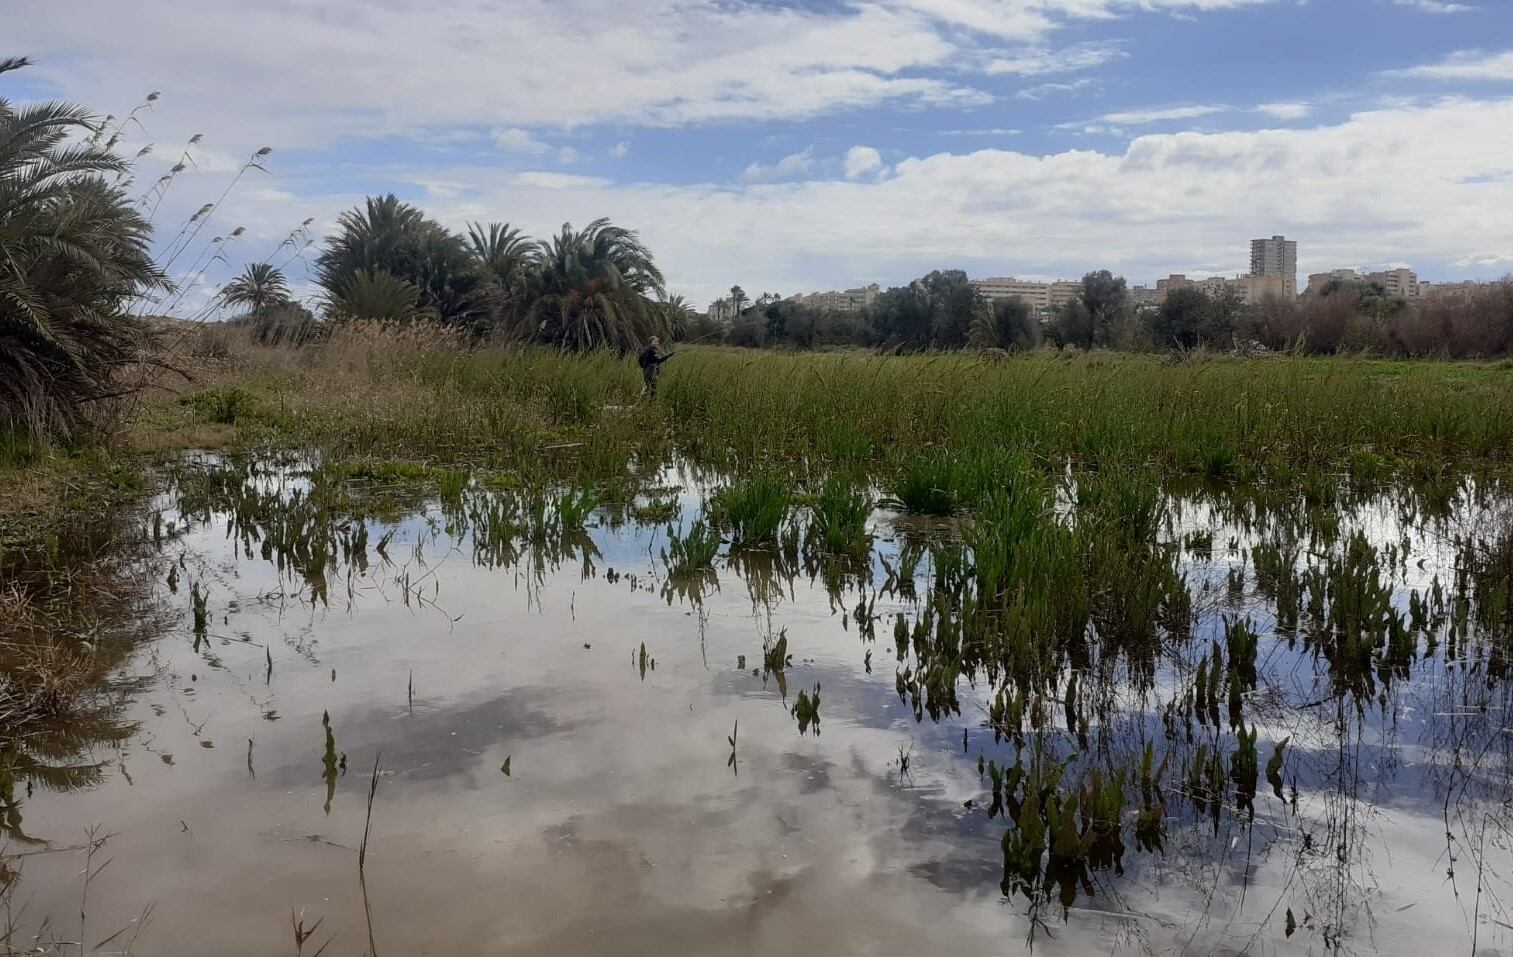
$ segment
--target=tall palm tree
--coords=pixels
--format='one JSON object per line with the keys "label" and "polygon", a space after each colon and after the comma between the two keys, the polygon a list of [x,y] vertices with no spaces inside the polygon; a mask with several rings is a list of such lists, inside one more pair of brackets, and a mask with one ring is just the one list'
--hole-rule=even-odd
{"label": "tall palm tree", "polygon": [[444,321],[466,323],[473,308],[473,295],[480,279],[463,240],[426,217],[420,210],[390,195],[368,198],[364,207],[347,211],[339,218],[339,227],[317,259],[317,282],[325,291],[329,303],[335,304],[345,287],[359,272],[386,273],[417,287],[421,305],[432,310]]}
{"label": "tall palm tree", "polygon": [[[18,107],[0,97],[0,425],[65,435],[84,421],[92,404],[120,393],[115,373],[144,359],[145,330],[127,311],[134,298],[168,283],[149,255],[150,227],[119,188],[106,179],[125,176],[130,164],[85,137],[96,130],[91,116],[80,107],[53,102]],[[27,59],[0,59],[0,74],[28,65]]]}
{"label": "tall palm tree", "polygon": [[654,335],[667,335],[666,314],[651,297],[664,295],[664,280],[651,255],[635,232],[614,226],[606,219],[597,219],[579,232],[566,223],[558,235],[539,244],[541,263],[537,274],[533,301],[517,328],[527,338],[574,350],[613,348],[623,351],[637,347]]}
{"label": "tall palm tree", "polygon": [[468,230],[468,249],[479,277],[479,286],[475,294],[475,302],[484,322],[494,326],[509,326],[523,309],[540,258],[538,245],[519,230],[506,224],[491,223],[486,227],[474,222]]}
{"label": "tall palm tree", "polygon": [[269,306],[287,301],[289,297],[288,283],[281,271],[267,263],[254,263],[247,266],[241,275],[227,284],[222,290],[221,299],[224,304],[233,308],[244,306],[253,314],[260,314]]}
{"label": "tall palm tree", "polygon": [[696,311],[685,297],[679,294],[674,294],[660,304],[664,315],[670,337],[676,340],[685,338],[696,315]]}

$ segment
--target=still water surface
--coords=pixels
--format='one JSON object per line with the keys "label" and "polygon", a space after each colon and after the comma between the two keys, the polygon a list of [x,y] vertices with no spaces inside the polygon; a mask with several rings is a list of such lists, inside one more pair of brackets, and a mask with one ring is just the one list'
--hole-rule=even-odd
{"label": "still water surface", "polygon": [[[1410,668],[1359,697],[1341,691],[1327,660],[1278,634],[1274,604],[1259,593],[1246,556],[1258,533],[1240,510],[1173,495],[1164,527],[1193,594],[1194,638],[1172,646],[1146,688],[1102,686],[1109,703],[1080,734],[1061,720],[1024,731],[1070,761],[1118,763],[1148,740],[1172,759],[1161,786],[1165,835],[1156,849],[1124,836],[1117,859],[1034,891],[1006,876],[1004,840],[1013,823],[994,803],[983,761],[1012,766],[1020,744],[990,721],[994,682],[962,674],[949,707],[918,706],[898,675],[920,671],[915,649],[895,644],[896,615],[917,621],[932,572],[928,552],[906,587],[888,579],[904,542],[951,540],[951,526],[877,512],[875,557],[865,572],[811,576],[721,554],[717,581],[671,589],[663,559],[667,524],[593,518],[586,532],[514,551],[480,547],[480,533],[434,496],[341,527],[339,536],[367,535],[357,550],[299,558],[263,546],[286,533],[232,521],[251,490],[286,500],[310,487],[298,462],[257,466],[196,457],[142,520],[159,542],[147,559],[168,625],[129,658],[119,705],[133,732],[116,741],[85,742],[65,763],[102,765],[91,787],[35,791],[21,802],[24,834],[54,850],[25,857],[14,898],[32,928],[48,914],[56,937],[78,939],[82,851],[91,824],[109,836],[94,862],[111,861],[88,886],[86,939],[93,943],[152,909],[132,949],[144,955],[296,954],[290,914],[316,928],[303,953],[350,954],[912,954],[1266,953],[1499,954],[1513,953],[1513,872],[1506,702],[1500,671],[1470,638],[1419,649]],[[1280,799],[1263,778],[1248,814],[1226,794],[1217,814],[1183,797],[1180,761],[1206,740],[1232,751],[1233,730],[1163,718],[1228,617],[1245,615],[1260,635],[1257,686],[1243,702],[1262,766],[1284,738]],[[1336,510],[1340,526],[1404,551],[1384,577],[1399,608],[1455,577],[1457,532],[1487,521],[1497,504],[1469,491],[1434,519],[1405,514],[1398,497],[1376,497]],[[663,481],[678,491],[680,527],[700,513],[708,484],[672,469]],[[764,649],[783,635],[792,659],[781,675],[764,673]],[[800,728],[793,706],[819,686],[819,723]],[[191,588],[206,595],[203,635],[193,623]],[[363,882],[357,865],[365,827],[370,827]],[[1131,775],[1127,821],[1141,803]],[[368,822],[374,762],[381,768]]]}

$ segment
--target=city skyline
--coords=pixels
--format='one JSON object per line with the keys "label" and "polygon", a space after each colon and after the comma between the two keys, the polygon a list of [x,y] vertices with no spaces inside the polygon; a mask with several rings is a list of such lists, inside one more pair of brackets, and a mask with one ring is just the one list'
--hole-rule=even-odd
{"label": "city skyline", "polygon": [[266,169],[232,191],[212,228],[247,230],[200,291],[204,294],[310,217],[317,240],[366,195],[394,192],[458,231],[472,220],[505,220],[539,237],[604,216],[642,233],[676,293],[708,302],[739,277],[752,287],[815,290],[898,284],[937,268],[1060,279],[1102,266],[1130,277],[1240,273],[1232,237],[1283,234],[1303,239],[1299,275],[1347,266],[1409,266],[1438,281],[1496,277],[1513,270],[1503,211],[1513,209],[1513,41],[1513,8],[1491,0],[1439,3],[1393,0],[821,0],[462,0],[439,10],[415,0],[375,5],[140,1],[126,18],[80,16],[78,2],[15,0],[6,8],[9,45],[38,64],[0,82],[17,99],[66,98],[121,117],[153,90],[162,94],[122,135],[126,156],[150,146],[136,177],[148,184],[174,163],[192,135],[204,134],[158,215],[168,237],[201,203],[214,199],[253,151],[272,146]]}

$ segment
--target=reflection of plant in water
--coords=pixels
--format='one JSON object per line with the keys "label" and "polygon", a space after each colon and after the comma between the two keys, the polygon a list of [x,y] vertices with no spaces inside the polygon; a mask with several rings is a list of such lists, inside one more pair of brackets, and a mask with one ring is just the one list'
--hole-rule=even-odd
{"label": "reflection of plant in water", "polygon": [[789,645],[785,629],[780,630],[775,640],[769,636],[764,638],[763,653],[763,681],[770,675],[775,679],[782,698],[786,700],[787,685],[786,680],[786,668],[792,665],[792,656],[789,652]]}
{"label": "reflection of plant in water", "polygon": [[812,727],[817,737],[819,733],[820,686],[817,682],[811,694],[801,689],[791,712],[798,722],[800,734],[804,734]]}
{"label": "reflection of plant in water", "polygon": [[329,815],[339,773],[345,770],[345,755],[338,756],[334,736],[328,711],[323,711],[322,720],[325,738],[322,760],[322,775],[326,788],[325,800],[323,806],[324,813]]}

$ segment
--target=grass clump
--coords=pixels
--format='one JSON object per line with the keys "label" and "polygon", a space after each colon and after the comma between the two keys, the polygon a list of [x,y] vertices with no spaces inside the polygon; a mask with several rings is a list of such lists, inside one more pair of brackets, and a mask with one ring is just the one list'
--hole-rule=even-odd
{"label": "grass clump", "polygon": [[748,479],[735,481],[714,493],[709,504],[710,514],[718,523],[731,531],[733,545],[744,547],[776,544],[785,525],[789,522],[793,503],[793,492],[788,483],[774,474],[761,474]]}
{"label": "grass clump", "polygon": [[676,577],[685,577],[711,569],[721,543],[719,535],[702,520],[696,520],[687,532],[681,534],[675,529],[669,529],[667,547],[662,550],[662,560],[667,566],[669,575]]}
{"label": "grass clump", "polygon": [[873,507],[872,499],[843,480],[832,478],[826,482],[811,508],[811,521],[808,532],[810,546],[826,554],[864,560],[871,554],[872,537],[867,528],[867,522]]}

